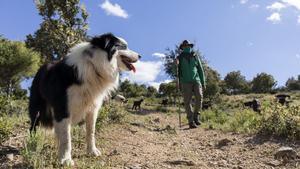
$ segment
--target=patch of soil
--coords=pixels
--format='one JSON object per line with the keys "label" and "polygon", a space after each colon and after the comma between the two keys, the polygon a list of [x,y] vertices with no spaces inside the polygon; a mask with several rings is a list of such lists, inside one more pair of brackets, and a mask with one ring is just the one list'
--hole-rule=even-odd
{"label": "patch of soil", "polygon": [[[299,144],[287,142],[282,140],[234,133],[226,133],[219,131],[200,128],[194,129],[188,129],[188,125],[184,124],[182,128],[178,128],[178,118],[176,114],[169,114],[152,112],[150,113],[143,113],[141,117],[138,113],[130,114],[127,122],[123,124],[112,124],[107,126],[101,131],[97,131],[96,135],[97,145],[102,151],[102,157],[96,158],[109,168],[156,169],[168,168],[173,169],[181,168],[202,169],[224,168],[247,169],[296,168],[300,168],[300,162],[298,158],[287,163],[278,159],[274,159],[274,155],[279,148],[283,146],[291,147],[298,153],[300,149]],[[26,168],[23,164],[23,159],[20,153],[27,132],[26,127],[21,129],[16,129],[16,134],[0,146],[0,168]],[[74,157],[75,163],[80,160],[82,156]]]}
{"label": "patch of soil", "polygon": [[[106,141],[106,144],[100,145],[106,153],[105,161],[112,168],[139,168],[143,169],[169,168],[204,168],[231,168],[242,169],[283,168],[299,168],[300,162],[296,160],[289,163],[284,163],[278,160],[276,165],[269,162],[274,161],[274,154],[279,147],[285,145],[294,147],[298,153],[300,149],[299,145],[282,141],[275,141],[263,138],[259,141],[260,137],[246,135],[234,133],[226,133],[219,131],[200,128],[187,130],[187,123],[181,128],[178,127],[178,120],[176,114],[172,115],[168,115],[160,113],[152,113],[141,116],[135,113],[129,124],[117,125],[112,125],[98,135],[101,139]],[[173,129],[177,132],[160,132],[175,128]],[[153,123],[153,119],[160,119],[158,123]],[[118,153],[111,155],[112,149]]]}

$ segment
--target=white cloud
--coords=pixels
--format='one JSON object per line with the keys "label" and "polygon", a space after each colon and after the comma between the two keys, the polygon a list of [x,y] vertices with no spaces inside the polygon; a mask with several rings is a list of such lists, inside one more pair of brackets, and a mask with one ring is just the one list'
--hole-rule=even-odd
{"label": "white cloud", "polygon": [[150,82],[148,83],[149,85],[155,87],[158,91],[159,89],[159,87],[161,83],[168,83],[172,81],[173,80],[167,79],[166,80],[157,82]]}
{"label": "white cloud", "polygon": [[248,7],[251,9],[257,9],[261,6],[257,4],[253,4]]}
{"label": "white cloud", "polygon": [[247,45],[249,47],[253,46],[255,44],[252,42],[248,42]]}
{"label": "white cloud", "polygon": [[286,8],[286,5],[280,2],[274,2],[273,4],[266,7],[267,9],[272,10],[280,11],[281,9]]}
{"label": "white cloud", "polygon": [[[281,20],[281,13],[279,13],[282,9],[289,8],[295,8],[298,12],[299,14],[300,10],[300,0],[278,0],[276,1],[270,5],[266,7],[269,10],[274,11],[278,11],[273,13],[272,14],[271,16],[266,19],[270,21],[273,23],[279,23]],[[299,25],[300,23],[300,19],[298,15],[298,19],[297,21]]]}
{"label": "white cloud", "polygon": [[245,4],[249,1],[247,0],[240,0],[241,5],[242,4]]}
{"label": "white cloud", "polygon": [[299,11],[300,9],[300,0],[283,0],[281,1],[287,4],[287,5],[292,6],[298,9]]}
{"label": "white cloud", "polygon": [[299,59],[300,59],[300,54],[296,54],[296,58]]}
{"label": "white cloud", "polygon": [[125,19],[129,17],[127,12],[118,4],[117,3],[113,4],[108,0],[105,0],[102,4],[98,5],[106,12],[107,15],[117,16],[118,17],[125,18]]}
{"label": "white cloud", "polygon": [[162,53],[156,52],[151,55],[159,58],[164,58],[166,55]]}
{"label": "white cloud", "polygon": [[273,23],[274,24],[279,23],[281,20],[281,15],[277,12],[272,13],[268,18],[267,16],[267,20]]}
{"label": "white cloud", "polygon": [[127,72],[123,74],[122,80],[128,79],[129,80],[132,82],[141,83],[145,83],[154,82],[159,74],[163,69],[163,62],[161,61],[139,61],[133,65],[136,67],[136,73],[131,72]]}

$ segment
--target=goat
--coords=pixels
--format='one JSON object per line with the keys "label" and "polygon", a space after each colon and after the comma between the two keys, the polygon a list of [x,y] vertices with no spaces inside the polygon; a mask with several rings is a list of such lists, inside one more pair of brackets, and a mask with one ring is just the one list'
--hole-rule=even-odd
{"label": "goat", "polygon": [[140,111],[141,109],[141,103],[145,100],[143,98],[137,101],[134,101],[133,105],[132,110],[137,110],[137,107]]}

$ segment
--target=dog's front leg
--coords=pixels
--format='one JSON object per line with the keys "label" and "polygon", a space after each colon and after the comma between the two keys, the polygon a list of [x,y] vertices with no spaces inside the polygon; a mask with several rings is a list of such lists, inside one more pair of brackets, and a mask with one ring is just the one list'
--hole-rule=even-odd
{"label": "dog's front leg", "polygon": [[68,118],[63,120],[59,122],[54,122],[55,132],[57,136],[58,140],[58,144],[59,154],[58,153],[59,160],[62,165],[74,165],[74,163],[71,156],[71,126],[70,119]]}
{"label": "dog's front leg", "polygon": [[100,156],[101,154],[100,149],[99,151],[96,147],[95,140],[95,128],[96,122],[98,111],[98,109],[92,112],[88,112],[86,116],[86,135],[87,149],[87,153],[90,154],[97,156]]}

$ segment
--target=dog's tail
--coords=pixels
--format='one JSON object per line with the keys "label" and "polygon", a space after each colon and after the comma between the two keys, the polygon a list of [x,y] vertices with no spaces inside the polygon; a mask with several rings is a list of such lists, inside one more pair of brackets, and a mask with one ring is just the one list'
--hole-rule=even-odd
{"label": "dog's tail", "polygon": [[35,133],[36,129],[36,126],[40,124],[41,124],[46,127],[53,127],[52,114],[47,106],[47,102],[46,101],[42,96],[41,92],[42,84],[43,77],[46,75],[47,71],[47,67],[48,66],[44,65],[38,71],[36,75],[33,80],[32,85],[30,89],[29,106],[29,115],[31,122],[30,132],[34,131]]}

